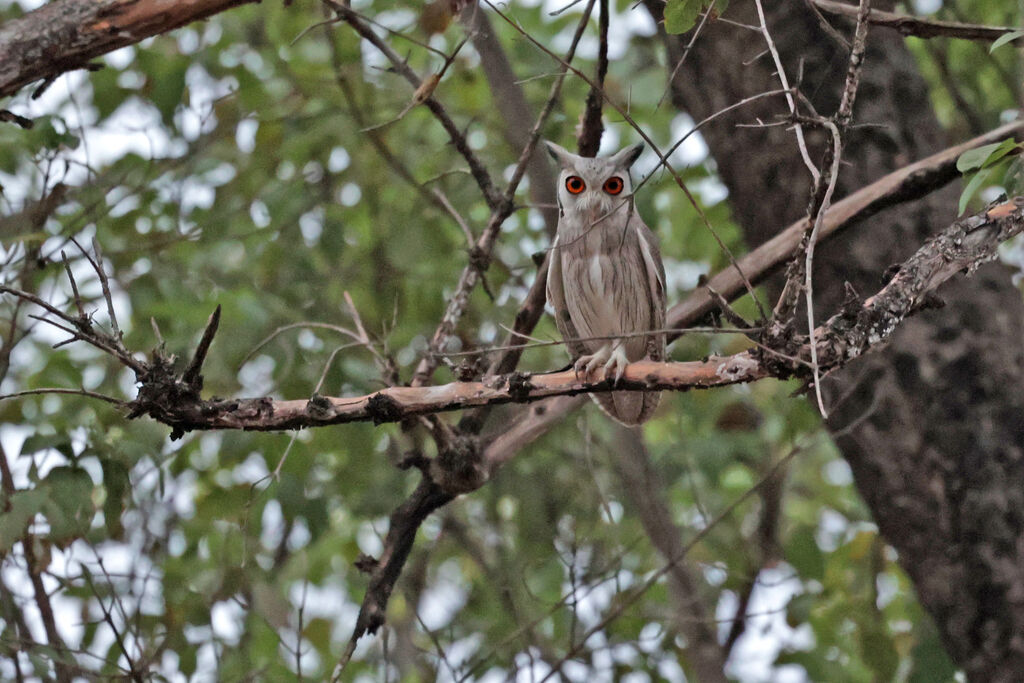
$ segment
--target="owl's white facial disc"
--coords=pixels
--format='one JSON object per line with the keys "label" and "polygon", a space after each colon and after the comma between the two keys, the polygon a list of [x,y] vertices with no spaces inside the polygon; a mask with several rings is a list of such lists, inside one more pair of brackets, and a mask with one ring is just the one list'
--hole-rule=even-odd
{"label": "owl's white facial disc", "polygon": [[642,145],[636,145],[625,149],[609,157],[589,158],[573,154],[553,143],[547,142],[548,149],[561,167],[558,184],[558,197],[562,215],[596,221],[628,205],[632,189],[628,170],[642,150]]}

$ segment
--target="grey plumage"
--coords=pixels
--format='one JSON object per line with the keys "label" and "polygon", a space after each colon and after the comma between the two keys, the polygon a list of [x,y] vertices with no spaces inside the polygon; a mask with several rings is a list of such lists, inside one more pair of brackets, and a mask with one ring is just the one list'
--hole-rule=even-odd
{"label": "grey plumage", "polygon": [[[546,296],[555,310],[557,327],[568,345],[577,373],[592,373],[601,368],[618,382],[627,364],[647,357],[657,362],[665,359],[665,334],[640,335],[618,340],[587,340],[592,337],[610,337],[663,329],[665,318],[665,276],[656,237],[635,211],[628,171],[644,147],[640,143],[605,158],[585,158],[571,153],[554,143],[546,142],[549,151],[562,168],[558,183],[559,219],[556,238],[551,250]],[[658,404],[660,392],[613,392],[592,394],[592,398],[613,418],[627,425],[641,424],[650,417]]]}

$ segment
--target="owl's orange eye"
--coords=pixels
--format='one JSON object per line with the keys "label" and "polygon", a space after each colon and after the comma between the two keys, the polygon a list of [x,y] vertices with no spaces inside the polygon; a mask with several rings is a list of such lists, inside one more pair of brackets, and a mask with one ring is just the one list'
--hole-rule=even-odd
{"label": "owl's orange eye", "polygon": [[624,185],[623,180],[618,177],[612,177],[605,181],[603,188],[606,193],[613,195],[617,195],[622,192]]}
{"label": "owl's orange eye", "polygon": [[569,176],[565,182],[566,189],[573,194],[578,194],[584,191],[586,187],[584,180],[578,176]]}

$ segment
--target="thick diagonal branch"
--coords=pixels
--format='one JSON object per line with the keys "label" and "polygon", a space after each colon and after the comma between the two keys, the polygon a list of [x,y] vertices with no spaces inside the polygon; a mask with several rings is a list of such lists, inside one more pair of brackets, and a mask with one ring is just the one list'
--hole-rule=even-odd
{"label": "thick diagonal branch", "polygon": [[65,72],[88,67],[91,60],[120,48],[169,31],[220,12],[255,0],[183,0],[176,2],[157,0],[56,0],[19,18],[4,22],[0,29],[0,97],[11,95],[30,83],[41,80],[48,83]]}

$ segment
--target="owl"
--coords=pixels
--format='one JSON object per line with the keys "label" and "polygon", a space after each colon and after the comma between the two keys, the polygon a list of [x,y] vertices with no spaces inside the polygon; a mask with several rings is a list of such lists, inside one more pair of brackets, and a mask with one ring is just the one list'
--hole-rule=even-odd
{"label": "owl", "polygon": [[[551,248],[546,297],[554,309],[557,326],[573,357],[575,372],[589,376],[600,368],[606,377],[618,383],[628,364],[646,357],[659,362],[665,358],[665,334],[641,334],[664,329],[666,303],[664,270],[656,237],[635,211],[629,169],[643,150],[642,142],[607,157],[587,158],[573,154],[557,144],[546,142],[550,154],[561,167],[557,188],[559,215],[556,238]],[[637,425],[649,419],[658,404],[660,392],[613,392],[590,395],[609,416],[626,425]]]}

